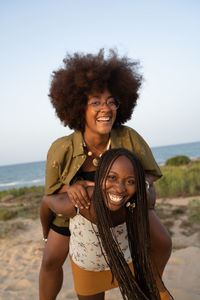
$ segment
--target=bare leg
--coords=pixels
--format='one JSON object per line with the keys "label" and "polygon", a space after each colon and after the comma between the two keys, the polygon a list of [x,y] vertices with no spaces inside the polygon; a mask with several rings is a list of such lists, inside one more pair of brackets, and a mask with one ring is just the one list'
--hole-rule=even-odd
{"label": "bare leg", "polygon": [[63,272],[62,267],[67,257],[69,249],[69,239],[70,237],[59,234],[54,231],[50,229],[46,246],[44,250],[43,258],[40,271],[39,280],[39,290],[40,300],[55,300],[62,286],[63,278]]}
{"label": "bare leg", "polygon": [[168,232],[156,214],[154,210],[149,210],[149,215],[150,231],[152,250],[152,256],[153,260],[157,267],[161,277],[162,275],[165,267],[168,261],[171,254],[172,247],[172,243],[171,238]]}
{"label": "bare leg", "polygon": [[168,232],[156,214],[154,210],[149,210],[150,235],[151,239],[152,253],[152,260],[155,277],[159,291],[162,293],[161,298],[164,299],[172,299],[170,295],[166,289],[162,281],[162,277],[164,269],[168,261],[171,254],[172,247],[172,243],[171,238]]}
{"label": "bare leg", "polygon": [[77,295],[79,300],[104,300],[105,296],[105,292],[103,292],[101,293],[89,296],[85,296]]}

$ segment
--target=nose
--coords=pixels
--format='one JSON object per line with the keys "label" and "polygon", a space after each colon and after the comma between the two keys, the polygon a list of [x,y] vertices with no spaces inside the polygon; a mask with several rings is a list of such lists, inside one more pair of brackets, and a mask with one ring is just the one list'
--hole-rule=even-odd
{"label": "nose", "polygon": [[99,110],[104,111],[110,111],[111,110],[109,106],[106,101],[104,102],[102,102],[101,105],[101,109]]}
{"label": "nose", "polygon": [[123,181],[118,181],[116,184],[116,190],[120,195],[120,193],[124,193],[126,191],[126,187]]}

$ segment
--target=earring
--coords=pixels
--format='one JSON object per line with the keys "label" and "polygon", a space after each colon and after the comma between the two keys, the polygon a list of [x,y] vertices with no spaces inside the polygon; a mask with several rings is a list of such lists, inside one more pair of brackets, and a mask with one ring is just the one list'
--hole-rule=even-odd
{"label": "earring", "polygon": [[135,202],[132,203],[128,202],[127,201],[126,206],[129,210],[130,212],[134,212],[133,211],[136,206]]}

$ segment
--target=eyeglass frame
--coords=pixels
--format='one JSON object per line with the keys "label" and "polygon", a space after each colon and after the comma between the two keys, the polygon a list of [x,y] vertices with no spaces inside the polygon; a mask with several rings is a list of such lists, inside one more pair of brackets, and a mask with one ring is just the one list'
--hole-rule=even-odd
{"label": "eyeglass frame", "polygon": [[[95,108],[95,106],[93,106],[93,103],[88,103],[88,107],[89,106],[93,109],[91,110],[97,111],[95,112],[101,111],[101,110],[105,103],[112,111],[115,111],[119,108],[120,104],[118,100],[113,97],[108,97],[110,98],[106,99],[107,100],[101,103],[98,104],[100,105],[99,108]],[[111,108],[107,102],[109,102],[107,101],[111,99],[115,99],[114,100],[116,104],[115,109]],[[100,99],[97,99],[93,101],[97,101]]]}

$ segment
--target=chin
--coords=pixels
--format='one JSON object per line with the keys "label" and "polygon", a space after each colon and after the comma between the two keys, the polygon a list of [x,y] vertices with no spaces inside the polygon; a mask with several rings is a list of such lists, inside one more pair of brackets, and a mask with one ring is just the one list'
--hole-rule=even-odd
{"label": "chin", "polygon": [[110,131],[112,128],[113,124],[108,124],[110,125],[106,124],[108,125],[104,125],[100,127],[99,126],[99,131],[101,131],[110,132]]}
{"label": "chin", "polygon": [[112,207],[114,206],[109,206],[109,210],[115,212],[113,211],[117,211],[123,206],[116,206]]}
{"label": "chin", "polygon": [[99,133],[102,135],[110,134],[110,133],[112,129],[112,127],[109,128],[100,130],[99,129]]}

